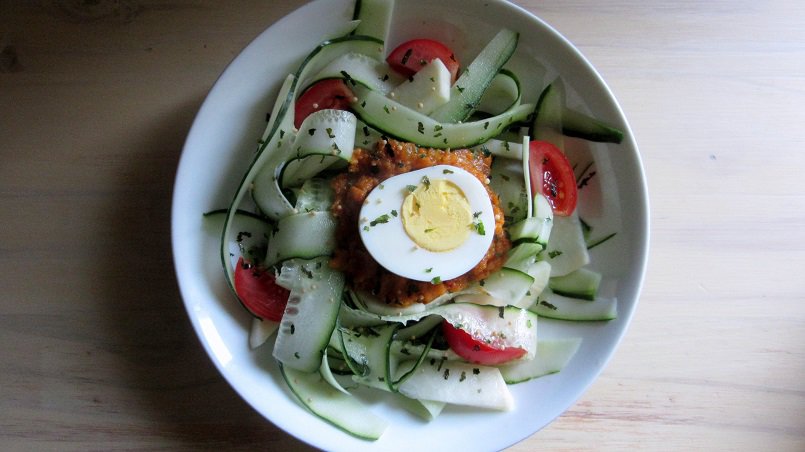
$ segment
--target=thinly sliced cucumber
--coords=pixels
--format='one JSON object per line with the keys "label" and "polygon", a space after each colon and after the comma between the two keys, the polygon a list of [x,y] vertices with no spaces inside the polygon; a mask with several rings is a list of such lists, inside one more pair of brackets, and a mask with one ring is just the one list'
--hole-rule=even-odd
{"label": "thinly sliced cucumber", "polygon": [[[428,316],[434,315],[442,317],[453,325],[466,331],[476,338],[487,341],[491,345],[497,348],[515,347],[525,349],[528,356],[532,356],[536,352],[537,318],[531,314],[528,310],[511,306],[501,307],[488,305],[484,306],[471,303],[449,303],[405,314],[401,313],[379,316],[384,320],[390,322],[403,323],[420,320]],[[455,293],[455,298],[464,293]],[[525,274],[526,279],[531,277]],[[504,330],[506,334],[501,335]]]}
{"label": "thinly sliced cucumber", "polygon": [[255,318],[253,318],[249,334],[249,347],[252,349],[256,349],[265,343],[277,330],[279,326],[279,322],[266,319]]}
{"label": "thinly sliced cucumber", "polygon": [[544,261],[537,261],[528,268],[527,273],[534,278],[534,282],[526,296],[517,307],[527,308],[532,303],[528,300],[528,296],[533,295],[540,294],[548,285],[551,269],[551,265]]}
{"label": "thinly sliced cucumber", "polygon": [[539,316],[553,319],[579,321],[596,321],[611,320],[617,318],[617,299],[613,298],[597,298],[593,301],[589,301],[566,297],[552,293],[550,290],[544,290],[538,297],[534,297],[534,302],[528,309]]}
{"label": "thinly sliced cucumber", "polygon": [[564,139],[562,129],[562,116],[565,105],[565,97],[563,84],[560,79],[556,79],[553,83],[549,84],[542,92],[536,105],[533,116],[533,121],[530,128],[530,135],[536,140],[550,142],[564,152]]}
{"label": "thinly sliced cucumber", "polygon": [[551,265],[551,277],[566,275],[588,264],[590,259],[577,213],[567,216],[554,216],[553,225],[547,247],[542,254]]}
{"label": "thinly sliced cucumber", "polygon": [[295,208],[300,213],[315,211],[328,211],[334,199],[334,191],[330,185],[330,181],[319,178],[310,178],[304,182],[298,195]]}
{"label": "thinly sliced cucumber", "polygon": [[509,250],[504,266],[506,268],[517,270],[527,273],[529,267],[536,261],[538,253],[542,250],[542,246],[536,243],[520,243]]}
{"label": "thinly sliced cucumber", "polygon": [[[300,158],[292,158],[283,165],[278,176],[279,184],[285,191],[283,194],[287,197],[287,190],[295,190],[307,180],[316,176],[322,172],[334,167],[338,162],[345,162],[339,157],[331,155],[310,154]],[[288,197],[289,203],[297,203],[299,200],[292,202]]]}
{"label": "thinly sliced cucumber", "polygon": [[497,368],[461,362],[432,360],[424,363],[406,380],[399,387],[399,392],[409,397],[417,399],[436,401],[452,404],[479,407],[505,411],[514,408],[514,400],[500,372]]}
{"label": "thinly sliced cucumber", "polygon": [[334,333],[337,337],[336,346],[341,351],[348,366],[351,370],[353,376],[363,377],[369,375],[370,371],[368,353],[367,349],[369,342],[354,330],[348,328],[340,327]]}
{"label": "thinly sliced cucumber", "polygon": [[502,375],[507,384],[514,384],[523,382],[550,374],[559,372],[563,369],[576,353],[582,341],[580,337],[567,339],[540,340],[538,344],[536,356],[532,360],[522,361],[518,361],[503,365],[499,367]]}
{"label": "thinly sliced cucumber", "polygon": [[527,212],[526,216],[529,217],[533,216],[534,212],[533,199],[534,199],[531,180],[530,155],[530,137],[527,135],[522,138],[522,147],[523,151],[522,156],[522,170],[524,182],[524,186],[523,189],[526,195],[527,208]]}
{"label": "thinly sliced cucumber", "polygon": [[604,122],[578,111],[565,107],[562,113],[562,131],[564,135],[583,139],[596,142],[621,143],[624,135],[622,131]]}
{"label": "thinly sliced cucumber", "polygon": [[321,256],[330,256],[335,248],[335,235],[336,223],[331,211],[311,211],[286,216],[280,219],[277,224],[277,230],[269,242],[266,257],[266,265],[274,265],[287,259],[297,258],[310,259]]}
{"label": "thinly sliced cucumber", "polygon": [[388,422],[375,414],[365,405],[354,397],[340,392],[327,383],[318,372],[307,373],[299,371],[284,365],[279,365],[284,379],[300,403],[321,419],[352,435],[362,439],[377,440],[388,427]]}
{"label": "thinly sliced cucumber", "polygon": [[[229,233],[226,241],[232,267],[233,269],[240,257],[254,264],[261,264],[264,258],[268,240],[272,233],[274,228],[266,219],[256,214],[238,209],[232,216]],[[226,209],[221,209],[204,213],[204,222],[211,234],[221,235],[227,215]]]}
{"label": "thinly sliced cucumber", "polygon": [[359,119],[356,128],[355,146],[358,147],[371,150],[375,147],[376,143],[382,139],[383,137],[382,133],[371,127]]}
{"label": "thinly sliced cucumber", "polygon": [[403,105],[427,115],[442,105],[448,102],[450,98],[451,75],[448,69],[440,59],[435,59],[421,68],[416,74],[393,89],[388,96]]}
{"label": "thinly sliced cucumber", "polygon": [[475,150],[483,152],[487,152],[494,156],[517,160],[521,160],[523,155],[523,145],[519,142],[511,142],[506,140],[494,139],[494,138],[472,148]]}
{"label": "thinly sliced cucumber", "polygon": [[350,395],[349,391],[342,386],[338,381],[332,371],[329,361],[328,354],[324,353],[322,357],[320,368],[319,372],[322,377],[330,386],[339,391],[345,394]]}
{"label": "thinly sliced cucumber", "polygon": [[600,285],[602,277],[600,273],[582,267],[564,276],[552,277],[549,282],[549,286],[552,291],[557,294],[569,297],[590,300],[594,300],[597,295],[598,289]]}
{"label": "thinly sliced cucumber", "polygon": [[542,222],[539,218],[529,217],[511,225],[508,229],[510,239],[516,246],[522,243],[532,243],[536,244],[538,238],[542,227]]}
{"label": "thinly sliced cucumber", "polygon": [[515,305],[526,295],[534,281],[532,277],[523,271],[505,267],[502,268],[485,279],[481,289],[496,300],[495,306],[504,306]]}
{"label": "thinly sliced cucumber", "polygon": [[280,324],[273,352],[273,356],[286,366],[305,372],[313,372],[319,369],[323,353],[327,346],[336,323],[344,281],[343,275],[329,267],[328,259],[321,258],[305,262],[302,266],[300,277],[291,290],[286,309]]}
{"label": "thinly sliced cucumber", "polygon": [[334,109],[323,109],[310,114],[300,125],[299,133],[293,144],[294,157],[300,157],[310,154],[326,155],[330,154],[349,161],[354,147],[357,120],[354,114],[347,111]]}
{"label": "thinly sliced cucumber", "polygon": [[357,84],[352,88],[357,99],[350,105],[358,117],[364,122],[388,136],[431,148],[450,148],[454,149],[471,147],[483,142],[500,133],[512,124],[528,117],[533,109],[533,104],[525,104],[519,105],[499,115],[477,121],[454,124],[450,123],[442,123],[388,98],[381,93]]}
{"label": "thinly sliced cucumber", "polygon": [[342,78],[346,80],[349,86],[352,82],[357,81],[364,84],[372,89],[388,94],[405,79],[394,71],[384,62],[360,53],[351,52],[338,57],[311,78],[310,83],[324,79],[337,78]]}
{"label": "thinly sliced cucumber", "polygon": [[545,196],[538,192],[533,197],[533,209],[532,216],[542,221],[542,226],[537,238],[537,243],[541,244],[544,248],[548,245],[554,224],[554,218],[553,209]]}
{"label": "thinly sliced cucumber", "polygon": [[436,315],[431,315],[420,320],[412,324],[398,330],[395,335],[395,340],[399,341],[412,340],[423,337],[431,331],[441,323],[442,319]]}
{"label": "thinly sliced cucumber", "polygon": [[362,35],[369,36],[384,42],[386,41],[390,27],[392,13],[396,3],[392,0],[356,0],[353,15],[354,19],[360,21],[354,32],[357,35]]}
{"label": "thinly sliced cucumber", "polygon": [[[391,383],[388,379],[389,367],[388,351],[395,331],[399,328],[399,324],[388,324],[374,328],[365,328],[358,332],[351,332],[349,339],[354,345],[348,345],[345,341],[345,349],[350,355],[352,359],[361,359],[365,367],[362,373],[353,376],[353,380],[364,385],[382,389],[386,388],[391,389]],[[351,355],[354,350],[361,351],[359,356]]]}
{"label": "thinly sliced cucumber", "polygon": [[417,320],[430,314],[432,310],[450,301],[455,297],[456,293],[448,293],[436,298],[428,304],[417,303],[404,307],[390,306],[370,295],[364,292],[354,292],[350,291],[350,296],[357,308],[370,314],[379,316],[384,321],[405,323],[410,320]]}
{"label": "thinly sliced cucumber", "polygon": [[481,98],[477,110],[492,115],[499,114],[511,108],[521,101],[521,89],[519,80],[514,73],[506,69],[502,69],[494,77]]}
{"label": "thinly sliced cucumber", "polygon": [[366,311],[349,307],[346,303],[342,303],[339,315],[339,323],[343,326],[349,328],[353,328],[367,326],[376,326],[381,325],[386,322],[381,319],[379,315],[370,313]]}
{"label": "thinly sliced cucumber", "polygon": [[493,79],[514,52],[517,46],[519,34],[511,30],[503,29],[492,39],[463,72],[451,89],[450,101],[437,109],[430,115],[436,121],[446,123],[455,123],[466,120],[473,112],[479,104],[484,93]]}
{"label": "thinly sliced cucumber", "polygon": [[505,220],[508,225],[522,220],[527,217],[528,210],[527,203],[527,195],[523,178],[522,168],[520,162],[506,159],[495,159],[491,167],[490,174],[490,186],[498,196],[500,201],[500,206],[503,211]]}

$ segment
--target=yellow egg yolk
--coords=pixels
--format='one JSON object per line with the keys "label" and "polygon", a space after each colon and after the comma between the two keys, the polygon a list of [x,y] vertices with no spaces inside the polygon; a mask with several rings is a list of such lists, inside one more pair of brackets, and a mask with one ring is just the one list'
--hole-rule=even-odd
{"label": "yellow egg yolk", "polygon": [[468,201],[463,192],[458,186],[446,179],[424,180],[405,198],[402,207],[402,223],[407,234],[418,246],[431,251],[448,251],[456,248],[466,241],[471,231],[472,219],[472,212]]}

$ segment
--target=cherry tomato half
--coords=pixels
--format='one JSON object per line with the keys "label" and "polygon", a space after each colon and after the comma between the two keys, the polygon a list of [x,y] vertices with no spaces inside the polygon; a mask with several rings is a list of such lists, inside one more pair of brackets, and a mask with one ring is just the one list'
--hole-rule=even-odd
{"label": "cherry tomato half", "polygon": [[462,358],[472,363],[487,365],[494,365],[501,364],[522,357],[527,351],[523,349],[514,347],[501,349],[494,348],[482,341],[476,339],[468,333],[461,329],[455,327],[447,321],[443,321],[442,326],[443,333],[451,349]]}
{"label": "cherry tomato half", "polygon": [[554,215],[566,216],[571,215],[576,207],[578,195],[576,181],[572,166],[562,151],[552,144],[544,141],[531,141],[529,147],[531,189],[533,193],[539,192],[546,197],[552,207]]}
{"label": "cherry tomato half", "polygon": [[286,307],[290,292],[284,288],[276,284],[274,275],[271,271],[253,266],[240,257],[237,263],[234,278],[235,290],[243,305],[254,315],[260,318],[275,321],[281,320]]}
{"label": "cherry tomato half", "polygon": [[451,82],[455,82],[458,72],[460,66],[453,52],[446,46],[440,42],[429,39],[414,39],[401,44],[392,51],[388,56],[386,61],[395,71],[409,78],[417,72],[425,65],[434,59],[439,58],[451,73]]}
{"label": "cherry tomato half", "polygon": [[316,111],[324,109],[328,109],[349,110],[350,103],[354,95],[343,80],[339,79],[326,79],[315,83],[306,89],[298,99],[295,104],[295,112],[294,125],[298,129],[306,117]]}

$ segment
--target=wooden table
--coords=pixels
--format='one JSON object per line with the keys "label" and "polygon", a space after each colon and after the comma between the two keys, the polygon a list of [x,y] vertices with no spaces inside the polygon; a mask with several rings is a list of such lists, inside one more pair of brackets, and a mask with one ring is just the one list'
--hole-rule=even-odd
{"label": "wooden table", "polygon": [[[187,320],[172,269],[169,213],[173,179],[184,138],[205,94],[229,61],[264,28],[300,5],[303,1],[53,0],[0,2],[0,260],[0,450],[241,449],[297,450],[307,447],[264,420],[234,393],[207,359]],[[520,4],[548,21],[578,46],[608,81],[630,120],[645,163],[651,196],[652,250],[644,291],[633,324],[611,363],[590,390],[556,422],[510,450],[602,450],[654,449],[805,450],[805,104],[805,3],[794,1],[602,2],[520,0]]]}

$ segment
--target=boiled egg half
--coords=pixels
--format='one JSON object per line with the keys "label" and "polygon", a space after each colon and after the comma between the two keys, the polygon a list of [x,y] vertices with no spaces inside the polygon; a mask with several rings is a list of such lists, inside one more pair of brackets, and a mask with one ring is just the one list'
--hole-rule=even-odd
{"label": "boiled egg half", "polygon": [[483,259],[493,241],[495,222],[492,204],[485,186],[474,176],[466,170],[451,165],[438,165],[394,176],[382,182],[370,192],[361,208],[358,227],[363,244],[378,263],[392,273],[412,280],[438,282],[455,278],[469,271]]}

